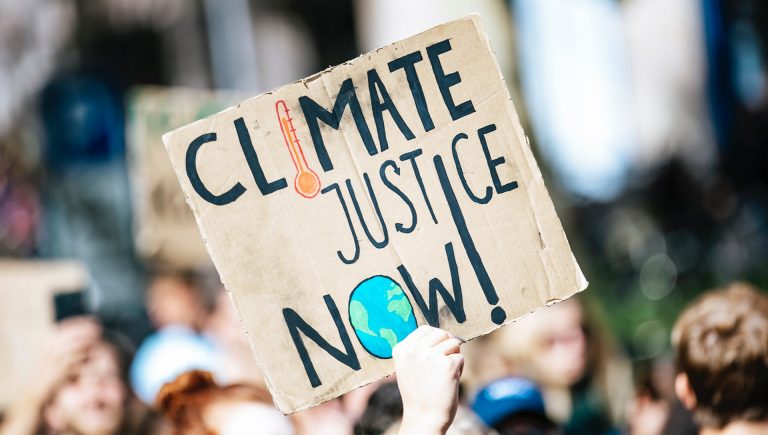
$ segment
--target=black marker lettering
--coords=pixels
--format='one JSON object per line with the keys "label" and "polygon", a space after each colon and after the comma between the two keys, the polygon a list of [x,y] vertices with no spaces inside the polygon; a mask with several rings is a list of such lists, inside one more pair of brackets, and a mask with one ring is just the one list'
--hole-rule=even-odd
{"label": "black marker lettering", "polygon": [[[372,69],[367,72],[371,103],[371,107],[376,127],[379,140],[379,146],[381,151],[388,149],[383,112],[387,110],[401,132],[407,140],[411,140],[415,138],[414,134],[409,128],[400,114],[375,69]],[[378,97],[381,93],[381,99]]]}
{"label": "black marker lettering", "polygon": [[353,264],[358,260],[360,253],[360,248],[359,243],[351,218],[348,208],[345,202],[340,188],[336,182],[325,187],[321,190],[321,194],[325,194],[333,190],[335,190],[347,221],[352,237],[354,244],[354,254],[351,259],[345,257],[340,250],[336,251],[340,260],[345,264]]}
{"label": "black marker lettering", "polygon": [[475,109],[470,99],[455,106],[450,90],[451,87],[461,82],[461,78],[458,72],[453,72],[446,75],[438,56],[451,50],[450,41],[447,39],[430,46],[426,49],[432,68],[434,75],[445,104],[451,116],[454,121],[475,112]]}
{"label": "black marker lettering", "polygon": [[515,180],[502,185],[498,173],[497,167],[505,163],[504,157],[492,158],[490,152],[485,136],[490,133],[496,130],[495,124],[490,124],[479,129],[478,134],[491,176],[496,192],[499,194],[513,190],[518,187],[518,183]]}
{"label": "black marker lettering", "polygon": [[410,161],[421,192],[431,216],[435,224],[439,223],[438,222],[433,210],[427,193],[420,173],[418,165],[415,158],[422,154],[422,149],[417,149],[415,150],[404,154],[399,157],[399,161]]}
{"label": "black marker lettering", "polygon": [[460,133],[454,137],[452,144],[452,151],[453,157],[460,180],[465,191],[469,198],[474,202],[480,204],[485,204],[489,202],[492,197],[493,189],[489,186],[486,187],[486,191],[484,197],[481,198],[476,196],[471,190],[468,184],[463,171],[458,154],[457,147],[459,140],[469,138],[465,133]]}
{"label": "black marker lettering", "polygon": [[321,385],[322,383],[315,369],[303,340],[301,333],[338,361],[356,371],[361,369],[360,364],[351,341],[344,325],[337,307],[330,295],[324,295],[323,298],[330,314],[335,324],[344,349],[344,352],[332,345],[296,313],[293,309],[287,308],[283,309],[283,315],[292,339],[307,374],[310,383],[313,388]]}
{"label": "black marker lettering", "polygon": [[262,195],[267,195],[281,189],[287,187],[286,179],[282,178],[271,182],[267,181],[259,161],[258,156],[253,145],[247,128],[242,117],[235,120],[234,123],[243,152],[255,181]]}
{"label": "black marker lettering", "polygon": [[[441,156],[436,155],[433,160],[438,177],[452,216],[456,228],[479,283],[488,302],[492,305],[496,305],[499,301],[494,285],[475,246],[472,238],[452,187],[443,162]],[[496,324],[502,324],[506,318],[506,313],[502,307],[495,306],[491,313],[492,321]]]}
{"label": "black marker lettering", "polygon": [[371,185],[370,179],[366,173],[363,173],[363,177],[372,203],[382,229],[383,235],[383,240],[379,242],[374,239],[363,215],[355,194],[350,180],[346,179],[346,185],[356,212],[359,219],[363,227],[365,234],[372,245],[379,249],[385,248],[388,243],[388,233],[385,222],[381,213],[377,199]]}
{"label": "black marker lettering", "polygon": [[466,316],[463,305],[463,300],[460,280],[452,244],[450,242],[444,245],[450,271],[453,290],[452,295],[438,278],[433,278],[429,281],[428,288],[428,297],[429,303],[425,302],[424,298],[414,283],[410,274],[404,265],[401,265],[397,268],[416,303],[430,326],[436,327],[440,327],[437,293],[439,293],[446,305],[459,323],[466,321]]}
{"label": "black marker lettering", "polygon": [[324,171],[328,172],[334,168],[324,143],[318,120],[323,122],[332,128],[338,130],[342,116],[346,107],[350,106],[350,111],[364,145],[369,155],[373,156],[378,152],[356,95],[354,85],[351,78],[344,81],[341,86],[331,113],[306,95],[298,98],[309,129],[318,158]]}
{"label": "black marker lettering", "polygon": [[412,202],[410,200],[400,189],[387,178],[386,171],[386,167],[392,167],[394,171],[397,175],[400,175],[400,169],[393,160],[386,160],[380,168],[380,176],[384,185],[388,188],[402,199],[408,207],[411,214],[411,224],[407,228],[401,223],[396,223],[395,226],[396,231],[403,233],[410,233],[415,229],[417,222],[417,214]]}
{"label": "black marker lettering", "polygon": [[422,60],[422,56],[420,52],[416,51],[389,62],[388,66],[391,73],[399,69],[404,69],[407,81],[422,124],[425,131],[429,131],[434,129],[434,124],[431,118],[428,107],[420,81],[414,65]]}
{"label": "black marker lettering", "polygon": [[206,201],[214,205],[222,206],[231,203],[241,196],[247,190],[239,181],[225,193],[218,195],[214,194],[205,186],[200,177],[197,168],[197,158],[199,150],[204,144],[215,141],[217,137],[216,133],[206,133],[192,141],[186,152],[185,165],[187,175],[193,188],[198,195]]}

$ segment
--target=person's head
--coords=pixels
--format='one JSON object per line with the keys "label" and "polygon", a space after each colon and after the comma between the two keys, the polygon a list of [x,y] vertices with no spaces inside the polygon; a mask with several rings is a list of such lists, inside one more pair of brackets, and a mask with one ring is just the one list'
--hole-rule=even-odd
{"label": "person's head", "polygon": [[490,383],[478,391],[472,403],[472,409],[486,425],[495,429],[501,435],[536,434],[548,435],[560,433],[553,422],[547,417],[543,397],[536,384],[528,379],[520,377],[507,377]]}
{"label": "person's head", "polygon": [[735,421],[759,422],[768,421],[768,297],[748,284],[738,283],[726,288],[706,293],[691,304],[679,317],[673,330],[672,339],[676,354],[677,375],[675,385],[676,394],[686,406],[693,411],[695,420],[704,427],[721,428]]}
{"label": "person's head", "polygon": [[560,387],[568,387],[580,380],[586,373],[588,366],[588,343],[584,328],[585,318],[581,303],[573,298],[542,309],[519,320],[510,328],[504,328],[495,335],[494,344],[515,367],[513,371],[533,377],[542,385]]}
{"label": "person's head", "polygon": [[189,371],[178,376],[174,381],[163,386],[157,397],[157,406],[171,423],[175,434],[184,435],[229,435],[252,434],[257,427],[259,433],[267,435],[290,435],[294,433],[290,420],[276,409],[272,404],[271,397],[267,391],[255,386],[240,384],[220,386],[215,382],[211,373],[202,371]]}
{"label": "person's head", "polygon": [[56,433],[87,435],[108,435],[118,433],[124,423],[125,409],[129,396],[125,375],[129,357],[127,352],[111,338],[104,338],[93,345],[88,351],[85,359],[76,370],[54,393],[45,407],[43,415],[47,427]]}
{"label": "person's head", "polygon": [[403,405],[402,400],[398,386],[396,382],[385,382],[380,385],[371,395],[368,400],[367,406],[355,426],[354,433],[359,434],[382,433],[402,418],[403,412]]}
{"label": "person's head", "polygon": [[158,328],[170,326],[182,326],[192,329],[200,329],[213,307],[213,301],[205,281],[205,274],[194,271],[157,272],[147,289],[146,302],[148,315],[153,324]]}
{"label": "person's head", "polygon": [[[565,424],[572,418],[583,418],[601,425],[620,424],[624,416],[627,401],[632,397],[630,366],[615,346],[609,329],[601,326],[601,318],[598,307],[582,296],[578,295],[538,310],[480,339],[480,343],[467,349],[470,361],[470,390],[475,390],[495,379],[511,375],[523,376],[535,381],[545,396],[548,416],[558,423]],[[575,396],[589,394],[592,400],[574,400]]]}

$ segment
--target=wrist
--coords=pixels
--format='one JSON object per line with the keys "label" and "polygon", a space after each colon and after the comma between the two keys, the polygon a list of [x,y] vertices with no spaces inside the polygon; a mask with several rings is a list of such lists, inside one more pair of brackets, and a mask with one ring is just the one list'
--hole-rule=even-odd
{"label": "wrist", "polygon": [[424,413],[409,414],[406,412],[403,417],[398,435],[445,435],[449,425],[442,421],[443,419]]}

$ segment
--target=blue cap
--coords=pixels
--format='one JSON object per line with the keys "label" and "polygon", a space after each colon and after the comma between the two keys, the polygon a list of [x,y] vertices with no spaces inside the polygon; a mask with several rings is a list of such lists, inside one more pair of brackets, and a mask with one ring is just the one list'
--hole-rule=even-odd
{"label": "blue cap", "polygon": [[475,397],[472,404],[472,409],[486,425],[493,426],[511,415],[523,412],[546,416],[545,407],[542,395],[536,384],[528,379],[520,377],[507,377],[490,383],[480,390]]}

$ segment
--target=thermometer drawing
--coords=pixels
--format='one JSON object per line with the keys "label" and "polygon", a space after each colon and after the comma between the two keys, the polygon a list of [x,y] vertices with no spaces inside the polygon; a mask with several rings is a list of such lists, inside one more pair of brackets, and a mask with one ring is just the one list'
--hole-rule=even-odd
{"label": "thermometer drawing", "polygon": [[308,198],[312,198],[317,195],[321,187],[321,183],[317,174],[309,168],[294,127],[286,104],[284,100],[278,100],[275,106],[276,110],[285,142],[297,172],[294,182],[294,189],[302,196]]}

